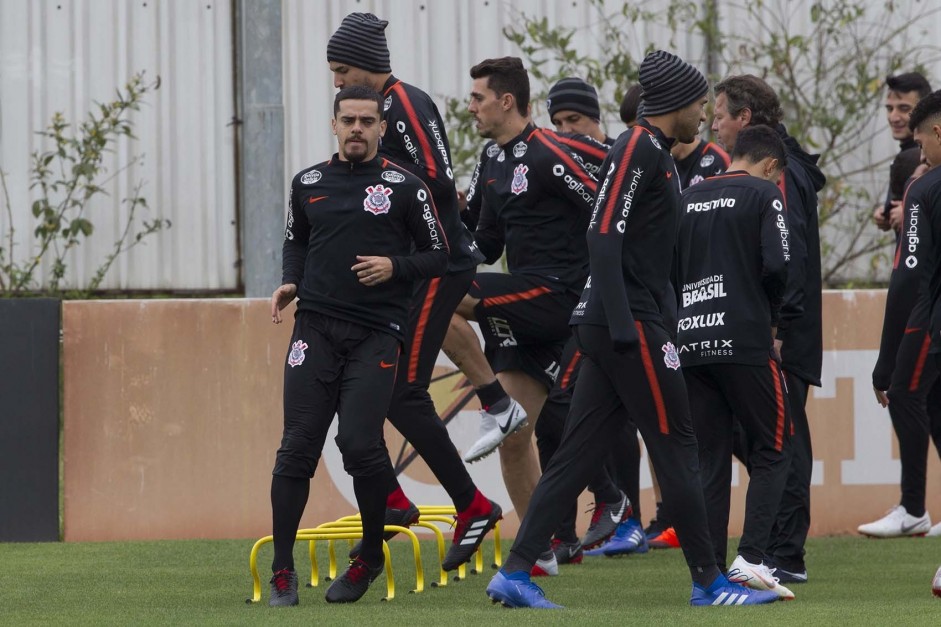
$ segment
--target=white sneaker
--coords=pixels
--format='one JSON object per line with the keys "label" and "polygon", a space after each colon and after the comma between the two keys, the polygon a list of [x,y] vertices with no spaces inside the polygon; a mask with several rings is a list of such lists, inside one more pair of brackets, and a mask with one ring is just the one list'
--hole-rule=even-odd
{"label": "white sneaker", "polygon": [[527,414],[523,408],[517,401],[510,399],[510,403],[504,411],[494,414],[481,409],[481,426],[478,440],[472,445],[463,458],[465,462],[472,463],[484,458],[501,445],[505,438],[526,425]]}
{"label": "white sneaker", "polygon": [[941,523],[938,523],[931,527],[931,528],[926,534],[927,537],[934,537],[941,536]]}
{"label": "white sneaker", "polygon": [[750,588],[758,590],[769,590],[775,592],[783,600],[792,600],[796,597],[791,590],[779,583],[778,579],[772,575],[774,571],[763,564],[752,564],[739,555],[733,562],[729,569],[727,577],[729,581]]}
{"label": "white sneaker", "polygon": [[[927,511],[922,517],[916,517],[909,515],[904,507],[900,505],[889,510],[884,517],[876,521],[858,526],[858,532],[864,535],[881,538],[903,537],[908,536],[924,535],[932,529],[930,517]],[[937,532],[941,535],[941,529]]]}
{"label": "white sneaker", "polygon": [[554,553],[550,550],[539,557],[532,568],[530,574],[532,576],[559,576],[559,567],[557,559]]}

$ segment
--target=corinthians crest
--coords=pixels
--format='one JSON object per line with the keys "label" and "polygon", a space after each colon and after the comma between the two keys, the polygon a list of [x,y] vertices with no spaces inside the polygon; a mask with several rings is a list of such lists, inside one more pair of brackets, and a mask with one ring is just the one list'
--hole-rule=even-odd
{"label": "corinthians crest", "polygon": [[305,350],[309,347],[304,341],[299,339],[292,344],[288,359],[288,363],[292,368],[303,364],[305,357]]}
{"label": "corinthians crest", "polygon": [[676,370],[681,366],[680,361],[675,346],[670,342],[668,342],[662,346],[662,350],[664,353],[664,360],[666,367]]}
{"label": "corinthians crest", "polygon": [[366,188],[367,197],[364,201],[364,209],[375,215],[388,213],[391,206],[389,198],[394,191],[380,184],[374,186],[370,186]]}
{"label": "corinthians crest", "polygon": [[528,181],[526,177],[528,170],[528,166],[524,164],[519,164],[514,170],[514,175],[511,184],[511,192],[516,195],[519,195],[528,190]]}

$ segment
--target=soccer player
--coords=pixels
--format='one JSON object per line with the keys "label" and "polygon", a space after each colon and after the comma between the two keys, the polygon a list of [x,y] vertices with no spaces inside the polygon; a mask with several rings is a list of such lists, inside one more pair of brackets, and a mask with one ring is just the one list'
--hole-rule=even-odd
{"label": "soccer player", "polygon": [[581,492],[607,456],[614,436],[631,419],[643,436],[661,483],[665,503],[671,510],[693,582],[691,605],[749,605],[777,601],[775,592],[754,590],[730,583],[716,566],[700,479],[697,445],[691,422],[688,398],[678,355],[663,322],[661,306],[668,285],[679,212],[679,187],[669,147],[672,140],[692,141],[705,118],[708,84],[700,72],[674,55],[660,50],[649,53],[640,66],[640,82],[644,90],[645,117],[619,137],[605,163],[603,180],[587,234],[591,273],[571,318],[579,348],[585,355],[576,387],[564,439],[542,477],[505,564],[487,586],[488,597],[511,607],[557,608],[529,578],[529,571],[571,500]]}
{"label": "soccer player", "polygon": [[728,580],[761,590],[771,589],[787,600],[795,595],[777,582],[763,561],[787,476],[787,413],[784,378],[773,352],[773,341],[786,281],[790,250],[783,198],[776,186],[787,160],[783,143],[773,129],[759,124],[739,131],[727,173],[711,178],[683,191],[676,247],[675,284],[680,305],[677,332],[678,353],[687,385],[694,429],[698,443],[704,493],[716,562],[726,571],[734,415],[747,435],[750,479],[746,498],[744,527],[737,556],[728,570]]}
{"label": "soccer player", "polygon": [[716,100],[712,129],[719,143],[728,151],[733,151],[738,132],[746,126],[761,124],[772,126],[784,142],[788,159],[787,166],[778,184],[784,198],[789,232],[790,258],[787,282],[775,342],[786,377],[790,418],[792,422],[789,473],[768,552],[781,583],[801,583],[807,580],[804,547],[810,524],[810,486],[813,460],[809,426],[805,407],[809,385],[820,386],[822,359],[822,281],[817,206],[817,195],[827,180],[816,164],[819,156],[808,154],[787,132],[781,121],[783,114],[777,94],[764,80],[752,75],[731,76],[715,86]]}
{"label": "soccer player", "polygon": [[929,353],[934,356],[936,371],[941,371],[941,168],[937,167],[941,164],[941,91],[936,91],[922,99],[914,109],[910,122],[910,126],[928,164],[932,169],[907,190],[915,202],[915,198],[924,200],[924,228],[919,230],[919,235],[924,235],[929,251],[925,265],[921,299],[926,302],[929,314],[928,325],[931,339]]}
{"label": "soccer player", "polygon": [[274,467],[271,491],[274,545],[270,606],[296,605],[298,601],[292,546],[308,498],[310,485],[334,414],[339,412],[339,432],[336,439],[347,471],[352,477],[363,524],[362,550],[346,572],[333,582],[325,595],[328,602],[351,602],[359,599],[383,569],[382,534],[390,464],[382,429],[394,384],[414,280],[439,276],[446,270],[449,249],[427,187],[415,176],[378,155],[379,142],[387,127],[382,118],[383,96],[367,87],[355,86],[341,90],[335,97],[333,127],[339,150],[330,160],[299,172],[292,181],[283,253],[282,284],[271,297],[272,321],[281,323],[281,310],[298,297],[297,313],[285,370],[283,436]]}
{"label": "soccer player", "polygon": [[[384,96],[384,118],[388,128],[378,153],[420,177],[429,188],[450,246],[448,272],[441,277],[426,278],[416,282],[406,328],[404,349],[398,360],[396,381],[388,411],[388,419],[420,455],[451,498],[457,512],[455,531],[450,549],[442,564],[444,570],[452,570],[468,560],[502,515],[500,506],[486,498],[476,487],[436,411],[428,390],[434,366],[454,310],[469,288],[477,265],[483,258],[469,233],[460,220],[448,141],[443,121],[433,101],[425,92],[396,78],[391,72],[389,53],[384,32],[388,22],[368,13],[351,13],[343,21],[327,44],[327,58],[337,89],[352,85],[366,85]],[[418,522],[418,508],[407,498],[392,471],[386,506],[385,524],[403,526]],[[357,545],[350,554],[354,558],[360,549]]]}
{"label": "soccer player", "polygon": [[930,84],[924,76],[917,71],[886,77],[885,113],[888,125],[893,138],[899,142],[899,151],[890,165],[889,182],[885,203],[874,211],[873,220],[880,229],[886,231],[890,229],[900,230],[903,209],[902,205],[903,193],[907,182],[921,161],[921,152],[915,142],[908,123],[912,111],[919,100],[931,92]]}
{"label": "soccer player", "polygon": [[[469,108],[480,136],[494,140],[481,165],[478,178],[481,212],[475,235],[478,246],[490,264],[506,252],[508,274],[478,272],[469,293],[459,305],[449,333],[458,340],[453,346],[448,339],[448,353],[473,382],[483,372],[497,372],[503,386],[523,407],[531,420],[525,428],[510,415],[501,420],[483,415],[480,438],[465,455],[465,462],[481,459],[499,446],[503,477],[517,513],[523,517],[540,472],[532,444],[533,429],[548,392],[559,375],[561,350],[570,333],[567,319],[587,274],[587,249],[584,237],[596,189],[595,181],[560,143],[528,121],[529,79],[521,60],[514,57],[484,60],[469,71],[473,80]],[[478,321],[486,345],[486,355],[468,321]],[[518,427],[521,433],[508,437]]]}
{"label": "soccer player", "polygon": [[684,190],[707,178],[720,174],[728,168],[730,162],[728,154],[716,144],[698,137],[691,143],[676,143],[671,151],[675,160],[677,169]]}
{"label": "soccer player", "polygon": [[[879,357],[873,372],[873,384],[877,401],[888,409],[898,441],[901,466],[901,502],[881,519],[857,527],[861,534],[877,537],[941,535],[941,524],[932,527],[930,516],[925,508],[926,477],[930,434],[941,419],[941,400],[936,366],[928,357],[931,341],[929,332],[930,304],[926,293],[929,274],[928,266],[938,243],[931,235],[928,216],[929,204],[937,200],[939,174],[934,169],[909,185],[903,198],[903,219],[888,290]],[[911,142],[927,157],[930,152],[934,158],[929,164],[936,165],[938,160],[931,134],[933,118],[931,102],[922,108],[912,107],[909,123],[916,133]]]}

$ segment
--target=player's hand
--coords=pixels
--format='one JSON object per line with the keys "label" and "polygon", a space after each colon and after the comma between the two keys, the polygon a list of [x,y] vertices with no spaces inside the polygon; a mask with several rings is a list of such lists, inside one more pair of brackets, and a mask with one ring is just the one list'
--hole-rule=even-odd
{"label": "player's hand", "polygon": [[891,228],[900,231],[904,217],[904,207],[901,201],[891,201],[891,208],[889,218],[889,223]]}
{"label": "player's hand", "polygon": [[883,206],[878,206],[875,210],[873,214],[873,220],[876,225],[880,230],[885,231],[889,230],[891,227],[889,220],[885,215]]}
{"label": "player's hand", "polygon": [[889,400],[885,391],[873,387],[877,402],[884,408],[889,404]]}
{"label": "player's hand", "polygon": [[358,256],[355,258],[359,262],[350,269],[356,273],[361,284],[368,286],[375,286],[392,279],[393,267],[391,259],[387,257],[373,256]]}
{"label": "player's hand", "polygon": [[457,190],[457,194],[459,211],[462,212],[467,209],[467,201],[466,192],[461,190]]}
{"label": "player's hand", "polygon": [[781,351],[783,345],[783,341],[778,339],[773,339],[773,352],[777,361],[779,364],[782,362]]}
{"label": "player's hand", "polygon": [[271,298],[271,314],[273,323],[278,324],[282,323],[281,311],[294,300],[297,292],[297,286],[294,284],[284,284],[274,291]]}

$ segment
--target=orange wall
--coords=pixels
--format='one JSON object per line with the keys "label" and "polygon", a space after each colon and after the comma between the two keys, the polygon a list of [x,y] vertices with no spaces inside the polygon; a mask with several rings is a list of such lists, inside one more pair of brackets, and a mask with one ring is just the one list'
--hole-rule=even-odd
{"label": "orange wall", "polygon": [[[267,300],[66,301],[63,305],[65,540],[92,540],[255,537],[270,534],[269,484],[274,453],[280,441],[282,370],[291,329],[290,322],[276,327],[270,323]],[[812,534],[846,533],[875,518],[898,501],[898,453],[887,413],[875,404],[869,377],[877,350],[885,295],[883,291],[825,293],[824,387],[813,391],[809,404],[816,459]],[[331,436],[316,476],[303,525],[308,526],[354,512],[352,489]],[[444,356],[432,392],[441,414],[454,416],[447,426],[459,450],[467,449],[477,436],[476,402]],[[407,494],[417,503],[447,503],[447,497],[419,459],[408,466],[400,477]],[[496,454],[468,468],[482,490],[510,510]],[[929,472],[929,510],[941,517],[938,458],[933,453]],[[740,531],[745,478],[743,472],[733,494],[732,533]],[[644,520],[654,512],[646,459],[642,476]],[[393,462],[411,452],[391,428],[387,438]],[[513,535],[519,523],[511,513],[503,523],[504,534]]]}

